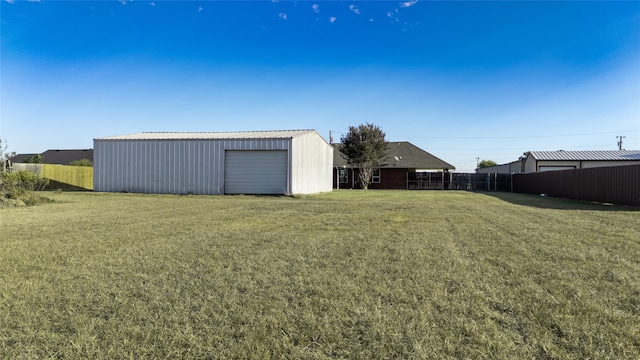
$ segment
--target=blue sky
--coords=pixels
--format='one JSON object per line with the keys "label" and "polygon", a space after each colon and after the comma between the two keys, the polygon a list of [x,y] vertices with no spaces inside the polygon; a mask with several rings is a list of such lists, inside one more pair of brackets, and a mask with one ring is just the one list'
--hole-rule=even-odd
{"label": "blue sky", "polygon": [[625,136],[623,148],[640,150],[640,1],[545,1],[537,2],[515,1],[225,1],[47,1],[1,0],[0,107],[0,137],[8,143],[10,152],[35,153],[51,149],[77,149],[93,147],[93,138],[147,131],[219,131],[315,129],[327,139],[331,130],[337,142],[350,126],[368,122],[381,126],[390,141],[409,141],[452,164],[460,171],[473,171],[477,158],[506,163],[531,150],[616,150],[617,136]]}

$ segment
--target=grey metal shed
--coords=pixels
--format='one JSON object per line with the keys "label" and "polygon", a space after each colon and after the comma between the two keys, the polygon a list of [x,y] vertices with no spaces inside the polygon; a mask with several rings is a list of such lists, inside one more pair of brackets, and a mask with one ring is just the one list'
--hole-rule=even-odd
{"label": "grey metal shed", "polygon": [[332,172],[333,148],[314,130],[286,130],[281,131],[224,132],[200,133],[140,133],[94,139],[94,191],[109,192],[196,194],[307,194],[332,191]]}

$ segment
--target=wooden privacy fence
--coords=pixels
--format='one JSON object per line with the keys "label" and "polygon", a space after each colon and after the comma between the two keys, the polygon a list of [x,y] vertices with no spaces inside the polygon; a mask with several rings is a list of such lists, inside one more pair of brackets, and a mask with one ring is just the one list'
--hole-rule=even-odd
{"label": "wooden privacy fence", "polygon": [[42,172],[43,164],[31,163],[13,163],[10,167],[11,171],[28,171],[36,174],[40,176],[42,176]]}
{"label": "wooden privacy fence", "polygon": [[37,174],[42,177],[50,180],[48,188],[51,189],[78,190],[93,190],[93,167],[70,166],[66,165],[46,164],[14,163],[12,166],[12,171],[29,171]]}
{"label": "wooden privacy fence", "polygon": [[545,194],[550,196],[631,206],[640,206],[640,165],[565,170],[513,175],[513,192],[535,194]]}

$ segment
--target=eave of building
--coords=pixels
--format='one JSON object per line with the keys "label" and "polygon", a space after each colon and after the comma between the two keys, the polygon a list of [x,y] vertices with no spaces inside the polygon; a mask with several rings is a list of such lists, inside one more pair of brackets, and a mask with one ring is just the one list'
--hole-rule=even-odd
{"label": "eave of building", "polygon": [[131,134],[96,138],[95,140],[119,141],[120,140],[214,140],[259,139],[287,139],[305,135],[312,133],[318,133],[314,130],[277,130],[273,131],[252,131],[230,132],[146,132]]}

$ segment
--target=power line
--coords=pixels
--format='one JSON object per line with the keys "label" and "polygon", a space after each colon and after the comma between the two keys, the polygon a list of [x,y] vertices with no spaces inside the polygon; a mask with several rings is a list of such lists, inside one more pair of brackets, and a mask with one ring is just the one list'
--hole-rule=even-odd
{"label": "power line", "polygon": [[[453,148],[429,147],[429,150],[450,151],[458,151],[462,152],[473,151],[486,151],[509,150],[523,150],[523,146],[517,147],[509,147],[487,148],[464,147],[457,146]],[[569,149],[602,148],[607,148],[611,146],[611,144],[600,144],[598,145],[588,145],[566,146],[554,146],[554,150],[558,150],[562,149],[565,150]],[[640,147],[640,143],[632,143],[626,145],[634,145],[634,147]],[[545,151],[542,149],[536,148],[536,150]],[[544,147],[549,148],[549,145]]]}
{"label": "power line", "polygon": [[571,134],[549,135],[540,135],[518,136],[480,136],[476,137],[456,136],[407,136],[401,135],[389,136],[387,133],[387,137],[392,138],[406,138],[429,139],[456,139],[463,140],[502,139],[512,139],[535,138],[547,138],[570,137],[582,136],[603,135],[614,134],[622,132],[627,133],[633,133],[640,132],[640,130],[632,130],[628,131],[621,131],[607,132],[593,133]]}

